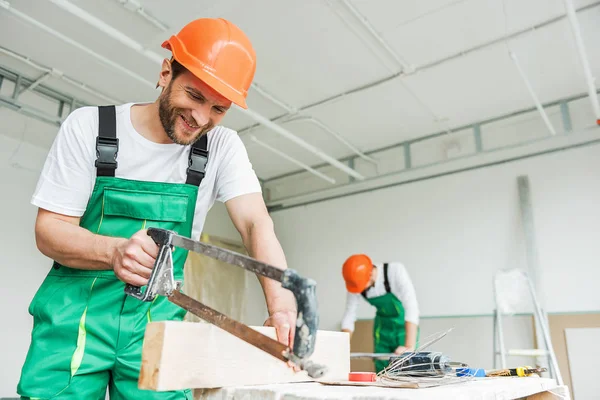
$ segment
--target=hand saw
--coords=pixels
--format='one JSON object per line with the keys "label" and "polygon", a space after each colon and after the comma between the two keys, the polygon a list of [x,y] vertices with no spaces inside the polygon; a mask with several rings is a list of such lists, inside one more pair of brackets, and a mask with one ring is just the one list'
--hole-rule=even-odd
{"label": "hand saw", "polygon": [[[327,368],[308,359],[313,354],[318,324],[318,318],[316,294],[316,283],[312,280],[303,278],[291,269],[283,270],[238,253],[181,236],[172,231],[156,228],[148,228],[148,234],[160,248],[150,277],[144,291],[141,287],[126,284],[125,293],[142,301],[152,301],[158,295],[165,296],[173,303],[208,322],[221,328],[254,346],[283,361],[292,363],[302,370],[306,371],[311,378],[319,378],[325,374]],[[287,346],[207,306],[184,294],[180,290],[181,282],[175,281],[173,271],[172,250],[174,246],[198,253],[242,268],[280,282],[283,288],[290,290],[294,294],[297,305],[297,318],[293,351]]]}

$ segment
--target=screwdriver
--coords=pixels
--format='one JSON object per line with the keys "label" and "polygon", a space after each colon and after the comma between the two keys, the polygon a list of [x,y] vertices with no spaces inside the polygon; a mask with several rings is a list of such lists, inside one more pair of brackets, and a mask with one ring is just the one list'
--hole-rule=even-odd
{"label": "screwdriver", "polygon": [[494,370],[486,372],[486,376],[490,377],[509,376],[527,377],[536,374],[540,374],[547,371],[547,369],[538,367],[539,368],[534,368],[530,366],[521,367],[506,369]]}
{"label": "screwdriver", "polygon": [[482,369],[468,368],[461,368],[456,370],[458,376],[486,377],[504,377],[508,376],[527,377],[536,374],[540,374],[548,370],[545,368],[534,368],[529,366],[520,367],[507,369],[491,370],[486,371]]}

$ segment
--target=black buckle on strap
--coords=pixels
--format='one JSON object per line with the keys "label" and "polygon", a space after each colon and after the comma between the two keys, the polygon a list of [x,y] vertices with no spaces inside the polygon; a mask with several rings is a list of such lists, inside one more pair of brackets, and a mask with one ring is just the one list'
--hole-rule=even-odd
{"label": "black buckle on strap", "polygon": [[198,173],[204,176],[207,162],[208,162],[208,152],[209,151],[193,147],[190,150],[187,173],[193,172]]}
{"label": "black buckle on strap", "polygon": [[118,164],[116,160],[118,151],[118,146],[119,138],[111,138],[107,137],[97,136],[96,141],[96,148],[97,158],[95,162],[95,168],[109,168],[116,169]]}

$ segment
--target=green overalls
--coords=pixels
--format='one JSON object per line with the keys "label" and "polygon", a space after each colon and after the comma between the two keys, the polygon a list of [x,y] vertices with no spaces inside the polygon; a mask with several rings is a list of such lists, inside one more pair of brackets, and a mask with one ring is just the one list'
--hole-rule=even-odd
{"label": "green overalls", "polygon": [[[372,298],[367,298],[366,291],[362,292],[363,297],[372,305],[377,309],[373,327],[374,353],[393,353],[396,348],[405,344],[406,334],[404,314],[404,308],[401,301],[391,292],[388,276],[388,264],[384,262],[384,286],[386,290],[386,294]],[[383,370],[388,364],[389,360],[374,360],[376,372]],[[417,333],[417,341],[418,343],[419,333]]]}
{"label": "green overalls", "polygon": [[[67,399],[104,400],[108,385],[111,400],[126,399],[192,399],[191,390],[167,392],[142,391],[137,388],[141,359],[141,352],[146,323],[158,320],[182,320],[186,312],[163,297],[158,297],[152,302],[143,302],[124,294],[125,283],[117,278],[112,270],[99,271],[75,269],[55,263],[28,307],[34,321],[31,342],[17,390],[23,398],[40,399]],[[99,134],[96,145],[98,157],[96,161],[97,178],[85,212],[80,221],[80,226],[100,235],[128,238],[141,229],[156,227],[172,230],[187,237],[191,236],[198,187],[203,177],[208,156],[206,134],[190,148],[188,175],[185,184],[162,183],[130,180],[114,177],[118,147],[114,106],[100,106],[99,111]],[[187,250],[176,248],[173,257],[175,279],[183,281],[183,268],[187,255]]]}

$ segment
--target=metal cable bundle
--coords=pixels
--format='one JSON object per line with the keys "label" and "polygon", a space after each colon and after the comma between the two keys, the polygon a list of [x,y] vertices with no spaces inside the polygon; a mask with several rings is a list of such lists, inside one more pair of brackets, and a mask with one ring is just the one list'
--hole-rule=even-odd
{"label": "metal cable bundle", "polygon": [[473,379],[473,375],[466,373],[460,373],[460,371],[469,371],[469,366],[464,363],[451,361],[449,357],[439,352],[428,352],[424,350],[447,335],[452,329],[429,336],[425,341],[425,343],[413,352],[406,352],[396,357],[392,357],[388,366],[377,375],[381,382],[395,383],[393,382],[416,383],[421,387],[438,386],[462,382]]}

